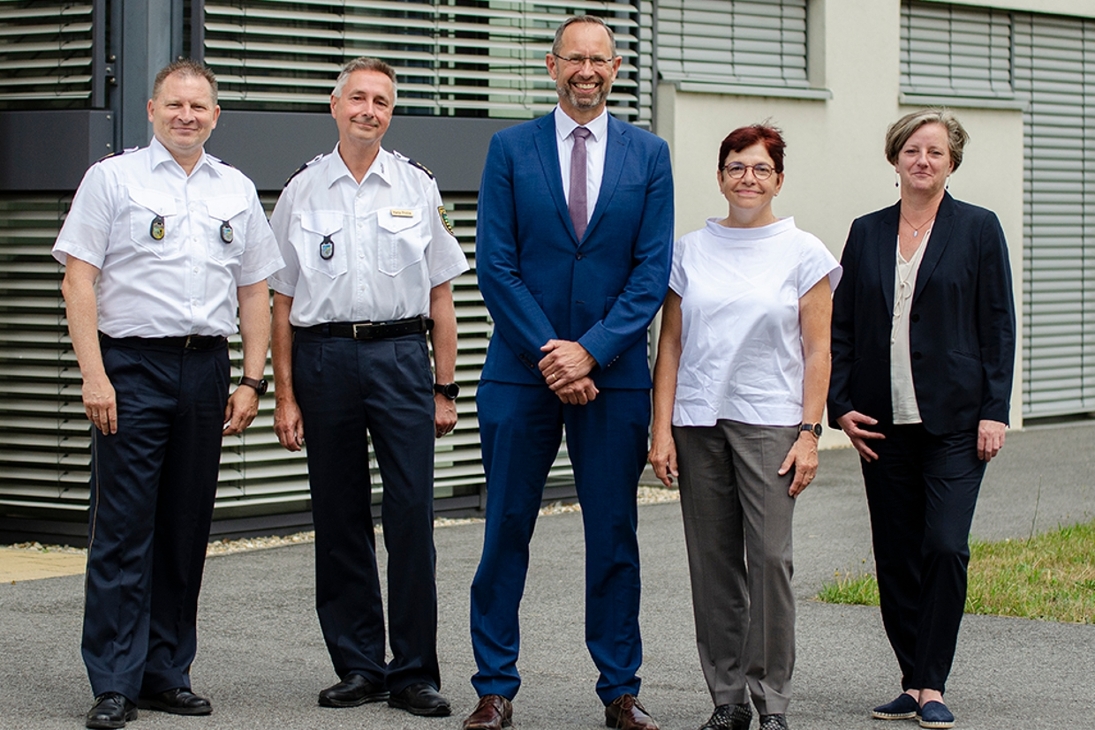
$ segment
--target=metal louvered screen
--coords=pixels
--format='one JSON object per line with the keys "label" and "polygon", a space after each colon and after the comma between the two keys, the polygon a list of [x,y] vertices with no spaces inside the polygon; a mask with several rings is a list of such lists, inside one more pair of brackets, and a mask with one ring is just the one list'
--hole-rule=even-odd
{"label": "metal louvered screen", "polygon": [[1095,411],[1095,113],[1095,21],[1042,15],[1015,14],[1015,90],[1029,95],[1030,102],[1024,115],[1026,129],[1024,191],[1024,366],[1025,390],[1024,415],[1030,417],[1063,415]]}
{"label": "metal louvered screen", "polygon": [[663,0],[658,3],[657,38],[659,75],[666,80],[796,87],[808,87],[806,57],[806,0]]}
{"label": "metal louvered screen", "polygon": [[92,93],[92,2],[0,0],[0,109],[52,106],[68,107],[89,105]]}
{"label": "metal louvered screen", "polygon": [[237,109],[292,111],[326,109],[333,81],[344,62],[361,54],[381,57],[395,67],[399,83],[399,113],[528,118],[550,111],[557,99],[554,87],[544,68],[544,59],[551,46],[555,27],[566,15],[587,12],[603,17],[614,30],[623,65],[609,102],[611,112],[639,123],[650,120],[651,64],[649,30],[649,8],[644,13],[631,1],[561,2],[550,0],[425,0],[417,3],[394,0],[345,0],[341,2],[258,0],[235,2],[207,0],[204,4],[204,59],[218,75],[222,101]]}
{"label": "metal louvered screen", "polygon": [[903,92],[914,94],[951,94],[985,96],[1012,94],[1011,51],[1011,13],[1003,10],[981,9],[906,0],[902,6],[901,61],[901,84]]}
{"label": "metal louvered screen", "polygon": [[1095,115],[1091,114],[1095,103],[1095,20],[906,1],[903,6],[902,45],[902,92],[973,98],[1017,94],[1029,100],[1024,112],[1024,142],[1023,413],[1027,419],[1095,412]]}

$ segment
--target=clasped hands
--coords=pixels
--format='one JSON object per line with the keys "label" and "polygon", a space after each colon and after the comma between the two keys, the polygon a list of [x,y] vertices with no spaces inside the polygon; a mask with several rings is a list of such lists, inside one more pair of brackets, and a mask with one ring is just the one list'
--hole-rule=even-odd
{"label": "clasped hands", "polygon": [[539,369],[549,387],[565,404],[583,405],[595,399],[598,394],[598,390],[589,374],[597,363],[585,348],[577,342],[552,339],[539,349],[547,354],[538,363]]}

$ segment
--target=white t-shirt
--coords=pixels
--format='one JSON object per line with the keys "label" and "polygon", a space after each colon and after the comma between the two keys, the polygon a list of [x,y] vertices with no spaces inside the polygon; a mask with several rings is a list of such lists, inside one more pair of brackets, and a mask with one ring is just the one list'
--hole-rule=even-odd
{"label": "white t-shirt", "polygon": [[188,176],[163,145],[154,137],[149,146],[109,157],[91,166],[84,176],[53,249],[53,256],[64,265],[70,255],[100,269],[98,328],[110,337],[163,337],[195,334],[224,336],[237,332],[237,288],[261,282],[284,265],[253,184],[243,173],[204,152]]}
{"label": "white t-shirt", "polygon": [[447,217],[434,178],[402,156],[382,149],[359,184],[347,168],[336,147],[333,152],[313,161],[291,179],[279,199],[270,222],[285,260],[285,267],[268,280],[272,289],[293,299],[290,317],[291,325],[304,327],[333,322],[389,321],[429,314],[430,289],[461,274],[470,267],[455,237],[447,229]]}
{"label": "white t-shirt", "polygon": [[804,365],[798,300],[827,275],[831,292],[839,282],[843,270],[819,238],[796,228],[792,217],[758,228],[726,228],[711,218],[705,228],[686,234],[675,245],[669,286],[682,298],[682,346],[672,424],[679,426],[711,426],[721,419],[766,426],[792,426],[802,423]]}

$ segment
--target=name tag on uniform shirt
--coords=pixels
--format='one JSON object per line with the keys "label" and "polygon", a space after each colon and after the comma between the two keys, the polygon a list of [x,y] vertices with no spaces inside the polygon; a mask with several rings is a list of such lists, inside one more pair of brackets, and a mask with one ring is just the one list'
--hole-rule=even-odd
{"label": "name tag on uniform shirt", "polygon": [[390,209],[390,214],[392,217],[407,218],[414,218],[414,211],[410,209],[394,209]]}

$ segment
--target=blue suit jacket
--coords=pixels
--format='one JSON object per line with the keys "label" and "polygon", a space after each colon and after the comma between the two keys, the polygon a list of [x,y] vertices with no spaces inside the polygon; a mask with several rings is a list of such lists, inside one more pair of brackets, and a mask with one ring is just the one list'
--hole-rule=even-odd
{"label": "blue suit jacket", "polygon": [[597,204],[583,238],[578,240],[569,215],[562,184],[553,114],[495,133],[490,145],[479,194],[476,261],[480,289],[495,326],[482,376],[486,380],[525,384],[544,384],[536,363],[545,355],[539,350],[550,338],[577,341],[598,361],[591,375],[599,388],[650,388],[646,330],[666,295],[672,250],[673,194],[668,145],[655,135],[610,117],[603,177]]}
{"label": "blue suit jacket", "polygon": [[[994,212],[956,200],[945,193],[917,275],[910,312],[910,343],[914,388],[924,428],[937,435],[974,429],[982,418],[1008,423],[1015,354],[1015,320],[1010,262],[1003,232]],[[878,420],[881,431],[892,425],[891,367],[890,348],[899,212],[899,204],[854,220],[841,259],[844,275],[834,295],[832,329],[832,369],[828,405],[831,426],[842,415],[854,409]]]}

